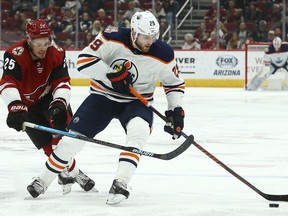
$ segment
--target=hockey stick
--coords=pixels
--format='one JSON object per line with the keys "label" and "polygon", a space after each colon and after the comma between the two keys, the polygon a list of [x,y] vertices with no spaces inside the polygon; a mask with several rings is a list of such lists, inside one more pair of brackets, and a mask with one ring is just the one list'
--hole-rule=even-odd
{"label": "hockey stick", "polygon": [[43,131],[68,137],[90,142],[113,148],[131,152],[145,156],[165,160],[170,160],[176,157],[182,153],[193,143],[194,139],[195,138],[191,135],[178,147],[174,150],[170,152],[162,154],[159,154],[143,150],[137,148],[124,146],[104,141],[90,138],[85,136],[68,132],[56,129],[43,126],[29,122],[24,122],[23,125],[23,129],[24,131],[26,127],[32,128]]}
{"label": "hockey stick", "polygon": [[[264,198],[270,201],[288,201],[288,195],[274,195],[265,193],[261,191],[253,185],[238,174],[210,153],[200,145],[194,141],[194,138],[191,143],[196,147],[215,162],[243,183]],[[136,97],[144,104],[148,107],[162,119],[166,122],[169,120],[158,111],[141,95],[132,87],[130,85],[130,92]],[[188,137],[184,132],[180,132],[184,137]]]}

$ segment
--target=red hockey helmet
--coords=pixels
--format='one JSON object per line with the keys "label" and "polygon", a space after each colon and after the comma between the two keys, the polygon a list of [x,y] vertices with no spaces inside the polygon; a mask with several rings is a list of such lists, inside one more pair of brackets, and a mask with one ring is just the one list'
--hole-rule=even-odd
{"label": "red hockey helmet", "polygon": [[29,39],[39,38],[46,37],[50,37],[52,33],[51,29],[45,21],[41,19],[34,19],[36,20],[31,20],[27,23],[26,28],[26,35],[27,35]]}

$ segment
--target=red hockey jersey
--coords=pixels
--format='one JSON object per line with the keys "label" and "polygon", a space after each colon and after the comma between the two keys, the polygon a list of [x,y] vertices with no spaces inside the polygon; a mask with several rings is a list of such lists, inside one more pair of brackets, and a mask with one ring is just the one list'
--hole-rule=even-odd
{"label": "red hockey jersey", "polygon": [[34,61],[29,53],[27,40],[23,40],[8,48],[4,54],[3,76],[0,82],[0,95],[4,89],[11,88],[15,88],[19,91],[21,98],[27,105],[29,107],[38,102],[40,98],[50,92],[53,94],[58,88],[65,88],[70,89],[70,78],[69,76],[65,58],[65,50],[55,44],[48,48],[45,59]]}

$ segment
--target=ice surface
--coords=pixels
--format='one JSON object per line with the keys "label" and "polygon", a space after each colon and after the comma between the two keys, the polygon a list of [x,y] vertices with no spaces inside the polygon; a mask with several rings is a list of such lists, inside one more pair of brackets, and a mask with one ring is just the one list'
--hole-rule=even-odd
{"label": "ice surface", "polygon": [[[245,185],[192,145],[187,151],[173,160],[167,161],[142,156],[141,161],[134,177],[130,183],[132,190],[129,199],[117,206],[109,206],[105,203],[117,166],[119,150],[101,146],[93,143],[87,143],[85,147],[76,157],[78,164],[83,171],[95,180],[98,192],[84,192],[78,185],[74,185],[70,194],[63,196],[59,185],[54,181],[45,194],[33,199],[24,200],[27,185],[32,182],[32,178],[38,175],[44,165],[46,158],[42,150],[37,151],[24,132],[19,133],[6,126],[7,109],[1,99],[0,104],[0,118],[1,122],[0,139],[0,216],[40,216],[44,215],[55,216],[148,216],[261,216],[288,216],[288,203],[282,202],[272,202],[280,204],[279,208],[269,208],[269,202]],[[274,194],[288,194],[288,92],[269,91],[246,92],[242,89],[224,88],[187,88],[183,106],[186,112],[186,116],[184,132],[195,136],[195,141],[207,150],[245,179],[265,193]],[[155,115],[154,128],[145,150],[160,153],[164,153],[173,150],[182,142],[183,138],[173,141],[169,135],[163,132],[163,121]],[[124,145],[125,141],[124,133],[118,121],[113,121],[106,130],[95,138]],[[88,94],[88,87],[73,87],[71,106],[75,110]],[[166,108],[166,100],[161,88],[156,90],[154,107],[163,114]]]}

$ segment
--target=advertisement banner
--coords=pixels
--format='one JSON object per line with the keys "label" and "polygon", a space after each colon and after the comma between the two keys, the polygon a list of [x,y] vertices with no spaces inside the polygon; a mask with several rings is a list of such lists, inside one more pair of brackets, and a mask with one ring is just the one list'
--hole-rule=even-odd
{"label": "advertisement banner", "polygon": [[[204,79],[214,80],[221,79],[230,80],[228,79],[239,80],[243,80],[245,72],[245,55],[244,51],[188,51],[176,50],[175,53],[176,60],[184,79],[195,79],[199,80]],[[76,62],[78,55],[80,51],[66,51],[66,58],[71,78],[81,79],[82,78],[87,78],[86,76],[78,72],[76,68]],[[4,52],[3,49],[0,53],[0,76],[2,76],[4,63],[3,56]]]}
{"label": "advertisement banner", "polygon": [[191,79],[238,79],[243,80],[245,76],[245,55],[244,51],[201,51],[175,51],[176,60],[179,68],[182,73],[184,78]]}

